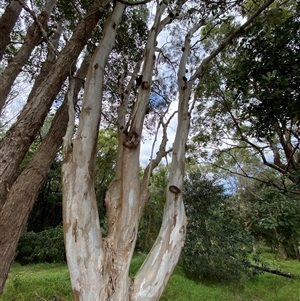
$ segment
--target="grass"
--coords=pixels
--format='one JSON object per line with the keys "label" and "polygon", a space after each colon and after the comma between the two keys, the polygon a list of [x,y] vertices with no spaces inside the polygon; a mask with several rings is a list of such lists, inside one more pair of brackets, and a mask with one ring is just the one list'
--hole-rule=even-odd
{"label": "grass", "polygon": [[[177,267],[170,280],[160,300],[163,301],[247,301],[300,301],[300,279],[291,279],[266,273],[260,275],[249,281],[243,281],[224,285],[201,283],[197,283],[185,277],[181,267]],[[53,300],[69,301],[74,300],[71,290],[68,271],[66,265],[60,264],[42,264],[22,266],[14,264],[11,269],[6,285],[4,294],[0,297],[0,301],[36,301]],[[300,263],[295,260],[291,260],[285,261],[278,258],[273,254],[264,254],[263,257],[268,264],[272,267],[296,274],[300,274]],[[131,268],[131,276],[135,275],[145,256],[141,255],[134,258]]]}
{"label": "grass", "polygon": [[62,264],[48,264],[44,263],[41,264],[22,266],[18,264],[13,264],[5,287],[4,293],[0,298],[1,301],[23,301],[48,300],[57,295],[63,301],[73,300],[73,296],[70,283],[69,274],[66,265]]}

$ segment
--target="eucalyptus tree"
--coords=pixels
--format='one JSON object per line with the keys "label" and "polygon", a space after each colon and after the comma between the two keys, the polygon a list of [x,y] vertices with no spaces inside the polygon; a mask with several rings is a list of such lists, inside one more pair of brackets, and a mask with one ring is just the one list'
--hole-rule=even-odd
{"label": "eucalyptus tree", "polygon": [[[1,161],[0,168],[0,216],[1,266],[0,291],[2,292],[10,265],[14,257],[17,243],[28,216],[49,168],[62,142],[62,138],[65,133],[68,119],[67,108],[68,104],[65,100],[57,112],[50,129],[42,144],[21,174],[17,177],[19,167],[27,151],[37,135],[50,108],[65,81],[69,76],[69,81],[73,88],[72,93],[76,102],[77,94],[82,87],[87,70],[88,58],[83,60],[76,74],[72,76],[74,71],[73,66],[92,34],[100,19],[109,7],[110,1],[95,1],[86,3],[86,14],[81,6],[76,6],[71,15],[70,23],[63,14],[65,23],[73,25],[72,31],[68,30],[68,40],[57,42],[61,35],[61,28],[55,14],[53,12],[53,22],[58,24],[53,40],[44,34],[45,29],[36,15],[37,7],[29,8],[25,2],[20,2],[27,13],[25,17],[28,30],[34,30],[35,35],[26,36],[30,43],[21,40],[19,50],[10,62],[3,60],[4,72],[0,75],[10,74],[10,70],[14,77],[17,70],[20,74],[22,66],[28,61],[21,55],[23,50],[30,51],[28,44],[32,47],[31,38],[39,34],[40,39],[48,40],[48,56],[42,65],[41,71],[37,68],[38,75],[27,102],[19,115],[17,120],[6,133],[0,142]],[[59,5],[53,7],[53,0],[46,3],[48,17],[51,7],[59,11]],[[73,15],[77,15],[77,22],[72,19]],[[60,46],[55,51],[55,44]],[[12,45],[14,35],[11,33]],[[5,17],[6,10],[1,17]],[[5,59],[11,59],[9,55]],[[16,60],[18,64],[12,64]]]}
{"label": "eucalyptus tree", "polygon": [[[62,175],[63,179],[63,210],[65,245],[73,292],[76,300],[158,300],[178,260],[185,239],[186,223],[182,194],[184,170],[185,150],[190,124],[190,117],[194,104],[199,97],[197,93],[207,65],[251,24],[253,20],[274,1],[268,0],[242,25],[231,33],[204,58],[200,59],[200,41],[196,41],[202,26],[207,22],[220,22],[230,14],[237,3],[223,3],[188,1],[157,1],[154,5],[152,23],[143,46],[145,54],[134,59],[113,51],[119,28],[121,28],[125,7],[139,4],[144,6],[147,1],[136,2],[116,1],[109,7],[110,1],[89,2],[86,14],[75,25],[70,37],[61,49],[49,42],[49,55],[45,61],[46,71],[37,77],[28,101],[15,123],[8,131],[0,144],[1,163],[0,174],[1,211],[0,216],[1,291],[14,255],[15,246],[43,179],[60,144],[68,118],[69,122],[64,138]],[[128,272],[137,237],[138,225],[150,195],[148,189],[152,171],[170,150],[166,149],[167,141],[167,130],[170,120],[165,110],[170,107],[168,101],[157,109],[157,99],[164,99],[170,90],[170,86],[159,85],[156,80],[161,78],[160,69],[166,66],[165,62],[156,59],[157,54],[164,58],[164,51],[157,42],[163,33],[169,29],[178,30],[181,35],[174,39],[173,76],[171,82],[178,104],[176,137],[173,144],[165,207],[160,231],[151,251],[134,278],[130,278]],[[115,171],[116,175],[106,193],[105,202],[107,213],[108,229],[106,237],[102,237],[94,187],[96,147],[101,115],[108,117],[108,113],[117,112],[117,124],[118,146]],[[24,156],[38,132],[57,94],[61,92],[61,87],[68,77],[68,92],[42,145],[21,175],[15,180],[14,175]],[[101,16],[104,18],[101,37],[90,61],[84,86],[84,92],[78,124],[73,121],[76,115],[74,105],[84,77],[73,76],[73,65],[88,42]],[[139,166],[140,148],[145,119],[154,112],[159,113],[158,124],[162,129],[162,139],[155,157],[154,150],[141,180]],[[118,97],[104,84],[108,81],[107,70],[111,61],[123,63],[115,80],[118,90]],[[24,8],[32,17],[42,38],[49,40],[42,23],[33,10],[22,2]],[[152,86],[158,87],[156,91],[159,96],[153,97]],[[134,55],[139,47],[132,42],[134,50],[130,52]],[[131,30],[129,35],[138,36],[138,30]],[[60,32],[60,25],[56,29],[58,39]],[[69,118],[64,114],[67,106]],[[159,89],[168,92],[158,94]],[[191,70],[188,77],[186,69]]]}
{"label": "eucalyptus tree", "polygon": [[[194,63],[191,54],[193,39],[208,17],[215,18],[209,9],[192,2],[172,2],[164,1],[157,4],[152,26],[149,31],[141,67],[124,68],[124,72],[120,74],[119,79],[118,137],[119,141],[116,165],[116,176],[107,191],[105,200],[108,223],[108,232],[106,237],[102,237],[98,218],[94,188],[94,162],[96,154],[96,140],[101,114],[101,103],[105,66],[116,34],[114,25],[119,23],[124,5],[117,3],[112,14],[104,25],[104,34],[92,59],[87,78],[83,104],[78,127],[73,140],[74,123],[70,122],[64,141],[63,185],[64,223],[67,258],[75,298],[79,300],[158,300],[178,260],[185,238],[186,219],[183,204],[182,193],[184,170],[185,146],[188,136],[191,110],[197,94],[193,94],[203,74],[206,64],[225,48],[271,2],[267,3],[243,25],[235,31],[208,56],[193,69],[190,79],[186,78],[186,69]],[[149,196],[148,188],[151,172],[166,154],[166,131],[163,131],[163,137],[156,157],[152,157],[141,180],[139,167],[140,145],[143,129],[143,125],[150,97],[153,73],[156,61],[157,39],[162,30],[170,23],[179,28],[181,23],[185,25],[180,28],[185,39],[179,39],[181,53],[178,57],[177,85],[178,101],[177,129],[172,151],[172,159],[166,194],[166,201],[161,228],[156,241],[142,266],[133,279],[129,279],[128,272],[137,237],[138,225]],[[139,73],[137,85],[138,92],[133,108],[128,108],[131,91],[137,73]],[[168,122],[161,119],[161,124],[164,130]],[[218,14],[225,14],[221,9]],[[69,116],[74,116],[72,109]]]}

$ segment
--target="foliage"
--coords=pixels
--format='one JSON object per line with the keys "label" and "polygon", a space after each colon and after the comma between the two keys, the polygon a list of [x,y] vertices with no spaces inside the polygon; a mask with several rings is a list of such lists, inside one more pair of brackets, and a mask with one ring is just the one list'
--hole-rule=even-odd
{"label": "foliage", "polygon": [[96,160],[95,167],[95,186],[97,202],[100,219],[102,233],[106,235],[107,227],[107,221],[105,216],[106,208],[104,203],[106,191],[109,185],[112,181],[115,175],[115,168],[117,152],[117,144],[118,146],[117,136],[116,132],[111,129],[107,128],[105,129],[100,129],[98,136],[98,147]]}
{"label": "foliage", "polygon": [[[199,94],[203,99],[198,105],[198,114],[195,114],[193,130],[195,134],[194,141],[199,145],[206,147],[206,156],[225,173],[239,174],[245,177],[258,179],[286,191],[284,184],[286,175],[299,188],[299,179],[297,175],[299,168],[299,120],[298,115],[300,102],[299,97],[300,87],[298,66],[300,41],[299,32],[299,5],[294,1],[289,1],[281,10],[275,4],[272,9],[259,17],[243,36],[216,58],[207,69]],[[208,47],[218,42],[226,29],[216,27],[209,38]],[[262,172],[263,168],[260,162],[282,174],[283,178],[276,177],[274,182]],[[199,147],[195,147],[194,152],[196,156],[199,152]],[[214,151],[207,151],[207,147],[212,147]],[[294,192],[298,189],[290,186]]]}
{"label": "foliage", "polygon": [[163,212],[163,208],[165,203],[167,182],[168,170],[168,166],[160,165],[153,173],[151,180],[150,192],[151,194],[150,199],[147,204],[145,208],[143,216],[141,220],[138,234],[138,238],[136,247],[135,251],[144,253],[149,252],[158,235],[161,225]]}
{"label": "foliage", "polygon": [[300,239],[300,220],[299,199],[298,195],[280,191],[273,187],[268,186],[262,183],[253,182],[250,183],[240,192],[239,197],[243,205],[242,209],[240,212],[252,233],[257,239],[263,239],[267,244],[275,249],[279,248],[283,249],[288,257],[300,259],[298,247]]}
{"label": "foliage", "polygon": [[36,263],[47,262],[52,263],[65,261],[65,255],[63,234],[63,230],[61,226],[56,227],[48,229],[38,233],[32,231],[28,232],[25,231],[21,237],[18,245],[16,261],[22,264]]}
{"label": "foliage", "polygon": [[48,173],[47,177],[44,182],[41,188],[37,199],[29,216],[27,223],[27,231],[39,232],[44,230],[50,227],[56,227],[61,224],[62,220],[62,203],[61,180],[61,160],[56,159],[52,164]]}
{"label": "foliage", "polygon": [[223,187],[212,180],[205,177],[197,171],[193,171],[186,177],[184,194],[188,219],[188,225],[186,245],[183,250],[182,258],[184,269],[188,275],[198,280],[203,279],[219,282],[234,281],[238,281],[244,276],[248,276],[253,272],[248,268],[249,258],[251,251],[251,237],[234,211],[230,209],[230,199],[225,195]]}
{"label": "foliage", "polygon": [[231,70],[228,81],[228,88],[232,90],[236,93],[234,100],[239,102],[245,118],[251,119],[252,125],[252,131],[254,135],[261,138],[276,132],[279,125],[285,129],[291,119],[297,125],[299,125],[300,99],[300,90],[299,63],[300,33],[299,11],[294,14],[285,10],[274,10],[269,13],[269,22],[263,23],[258,19],[254,24],[252,29],[243,38],[237,51],[235,63]]}
{"label": "foliage", "polygon": [[[147,22],[147,8],[143,9],[138,9],[131,15],[127,12],[133,12],[132,8],[127,9],[122,23],[118,32],[118,37],[115,44],[114,32],[118,25],[120,18],[117,17],[118,13],[122,14],[124,6],[119,3],[114,3],[115,13],[112,17],[117,19],[109,27],[110,31],[108,29],[107,22],[102,28],[105,33],[104,37],[111,37],[112,39],[106,43],[99,42],[101,47],[105,44],[103,49],[93,56],[96,60],[103,54],[103,58],[106,58],[105,50],[110,51],[113,44],[115,48],[109,60],[101,61],[101,65],[92,61],[91,67],[95,72],[96,76],[88,77],[86,86],[90,84],[93,80],[104,76],[106,84],[103,88],[100,80],[101,85],[92,85],[99,88],[98,92],[103,92],[105,105],[103,105],[103,109],[97,106],[97,110],[93,110],[93,105],[85,106],[91,99],[96,104],[102,105],[102,97],[88,89],[86,90],[88,94],[84,99],[83,108],[76,137],[76,143],[71,143],[72,135],[71,131],[68,139],[64,139],[67,141],[64,154],[66,165],[64,172],[65,177],[63,181],[65,185],[64,194],[65,199],[71,203],[77,199],[78,203],[70,206],[66,205],[66,217],[68,220],[68,225],[74,221],[74,228],[83,230],[74,244],[81,245],[86,252],[76,254],[70,251],[71,258],[75,254],[75,260],[69,260],[72,283],[75,288],[75,281],[81,282],[81,279],[74,274],[74,270],[78,271],[81,267],[72,268],[71,263],[75,264],[80,262],[79,258],[81,255],[86,264],[91,265],[86,269],[95,271],[100,267],[96,264],[93,264],[92,257],[95,262],[99,264],[97,257],[90,256],[95,251],[95,243],[100,252],[96,255],[101,255],[104,251],[103,247],[110,251],[112,255],[105,258],[100,264],[109,268],[104,271],[114,278],[113,288],[117,288],[114,293],[118,293],[118,288],[128,288],[118,284],[123,282],[122,276],[123,270],[127,271],[126,265],[129,265],[135,244],[137,224],[140,220],[140,210],[148,199],[142,197],[148,194],[146,190],[140,192],[140,188],[147,188],[149,183],[145,179],[139,183],[138,172],[138,154],[144,119],[154,102],[147,108],[149,98],[151,82],[151,78],[156,76],[152,72],[153,68],[158,69],[162,66],[156,67],[156,53],[160,50],[156,41],[157,36],[164,27],[175,19],[178,25],[183,20],[181,24],[182,30],[177,35],[185,38],[185,47],[177,47],[178,57],[172,57],[175,74],[178,72],[178,79],[177,84],[179,89],[180,99],[178,113],[179,118],[177,132],[173,150],[172,171],[170,174],[170,182],[174,181],[177,186],[181,187],[183,178],[185,147],[188,134],[189,120],[189,101],[192,97],[191,93],[198,81],[196,78],[202,77],[200,58],[187,59],[192,49],[193,54],[199,50],[198,45],[195,49],[190,43],[195,37],[201,26],[205,23],[205,19],[209,17],[216,18],[219,22],[231,15],[234,10],[235,6],[240,4],[238,0],[231,3],[220,3],[216,4],[210,1],[203,2],[201,6],[195,1],[167,1],[163,1],[157,7],[157,14],[154,18],[154,25],[149,31],[149,40],[145,49],[145,45]],[[96,1],[86,17],[78,28],[81,29],[73,35],[75,43],[70,37],[77,21],[84,15],[85,8],[89,7],[89,3],[85,1],[76,3],[72,2],[70,6],[64,1],[59,1],[60,5],[56,6],[55,17],[52,17],[48,25],[50,29],[58,19],[62,18],[64,29],[62,36],[65,40],[59,45],[57,56],[59,63],[62,57],[66,61],[66,65],[61,62],[60,64],[54,63],[50,72],[51,76],[47,76],[45,80],[37,89],[34,97],[30,98],[33,108],[37,103],[36,112],[41,114],[33,114],[24,124],[24,135],[23,141],[19,142],[11,153],[22,159],[27,151],[32,141],[43,122],[60,87],[59,98],[64,94],[66,87],[63,83],[68,84],[67,77],[73,73],[71,65],[77,61],[77,56],[85,45],[85,51],[89,52],[95,45],[87,45],[87,39],[94,40],[90,32],[97,21],[98,15],[101,14],[102,8]],[[106,121],[111,124],[116,121],[115,118],[116,107],[121,103],[119,123],[118,127],[119,135],[118,164],[121,168],[116,180],[117,185],[110,185],[113,197],[105,203],[110,207],[108,213],[109,222],[112,241],[108,244],[102,244],[100,241],[102,238],[98,230],[98,216],[96,212],[96,200],[94,191],[92,186],[96,183],[94,169],[96,142],[100,116],[109,117]],[[158,298],[170,276],[170,270],[172,270],[179,256],[185,235],[185,231],[177,231],[176,239],[172,247],[172,251],[167,244],[157,245],[161,252],[168,251],[171,260],[169,260],[165,270],[159,269],[156,267],[163,267],[158,264],[151,264],[156,270],[150,272],[164,278],[164,281],[159,281],[161,287],[157,286],[155,282],[153,288],[158,289],[154,298]],[[28,57],[23,61],[30,61],[24,68],[21,66],[17,69],[29,72],[34,77],[41,72],[41,61],[45,60],[47,51],[43,44],[36,41],[35,44],[38,44],[29,60]],[[177,225],[178,222],[181,229],[185,229],[186,220],[183,208],[181,194],[179,199],[180,205],[171,198],[169,192],[168,195],[165,213],[175,211],[177,218],[173,219]],[[143,66],[143,70],[141,75],[142,83],[135,86],[135,91],[130,91],[126,89],[122,92],[128,82],[128,76],[132,76],[130,83],[134,83],[134,78],[140,70],[137,68],[133,71],[135,64],[139,61],[142,56],[142,52],[144,52],[144,61],[137,64],[137,67]],[[40,6],[31,4],[32,13],[28,14],[28,8],[23,20],[25,25],[24,30],[32,21],[30,14],[34,14],[39,10]],[[169,222],[163,224],[166,225],[162,242],[173,238],[168,236],[172,231],[173,224]],[[165,145],[162,144],[157,154],[157,158],[153,161],[154,165],[166,154]],[[66,231],[66,237],[68,249],[74,241],[74,233],[71,231]],[[184,72],[183,71],[194,65],[197,70],[192,69],[193,77],[189,82]],[[85,290],[90,296],[90,290],[87,283],[83,283],[80,287],[82,291],[75,290],[80,294],[85,294]],[[108,165],[108,177],[112,176],[110,180],[113,178],[114,168],[113,169],[114,161],[110,161]],[[4,185],[10,186],[14,181],[13,178],[8,181],[1,181],[5,192],[8,190]],[[49,260],[50,254],[44,255],[39,248],[37,251],[38,256],[42,256],[43,260]],[[74,51],[69,51],[67,56],[63,50],[63,45],[72,45],[64,49],[72,50],[73,46],[78,45],[78,47],[73,47]],[[107,1],[107,7],[104,8],[105,3],[103,3],[103,9],[107,12],[111,10],[111,1]],[[84,231],[88,229],[85,225],[91,226],[89,234],[97,233],[97,236],[91,235],[86,236]],[[106,277],[103,273],[104,287],[108,285],[105,281],[111,282],[112,277]],[[104,292],[102,285],[96,286],[92,285],[91,289],[99,288],[99,291]],[[224,48],[230,39],[233,39],[233,34],[225,43],[220,45],[219,49]],[[106,175],[100,179],[100,183],[106,186]],[[82,278],[83,282],[92,280],[93,272],[86,279]],[[21,214],[20,219],[22,222],[26,220],[26,214]],[[4,139],[6,143],[6,147],[12,147],[8,139]],[[32,237],[31,241],[35,241],[35,245],[39,245],[38,239]],[[102,198],[105,194],[105,190],[98,190]],[[160,210],[161,202],[156,200],[155,204]],[[14,238],[19,237],[20,229],[16,228],[19,232],[13,235]],[[55,73],[57,65],[61,66],[60,72]],[[15,132],[19,137],[23,137],[22,133],[17,130]],[[17,147],[24,144],[24,148],[17,152]],[[39,100],[44,100],[44,106],[39,106]],[[31,255],[35,254],[35,250],[30,250],[26,249]],[[155,219],[154,230],[156,230],[158,218]],[[45,177],[46,167],[44,170],[39,172]],[[36,254],[30,260],[39,260]],[[169,219],[168,215],[164,214],[164,221]],[[21,116],[17,124],[23,124]],[[138,277],[133,284],[139,285]],[[156,256],[156,260],[161,260],[162,256]],[[208,61],[214,57],[214,53],[208,58]],[[127,280],[127,275],[123,273],[125,282]],[[184,40],[179,38],[178,41],[182,44]],[[82,138],[85,144],[78,143]],[[7,226],[12,219],[5,221]],[[168,11],[162,12],[168,5]],[[53,134],[53,138],[62,138]],[[82,167],[88,167],[88,173],[85,173],[86,169]],[[27,197],[25,201],[35,199]],[[88,134],[80,135],[87,130]],[[52,153],[56,151],[59,145],[53,144],[57,148]],[[39,187],[38,183],[31,187]],[[224,214],[222,210],[215,212]],[[110,66],[116,66],[118,67],[109,69]],[[161,16],[164,20],[158,22]],[[99,23],[97,30],[101,31]],[[100,226],[105,229],[105,223]],[[99,241],[93,241],[96,236]],[[110,291],[106,289],[105,291],[109,295]],[[10,264],[11,260],[4,261]],[[34,111],[29,110],[28,115]],[[124,264],[115,265],[116,262]],[[164,136],[163,143],[167,140]],[[120,296],[125,294],[120,291]],[[182,93],[185,89],[188,93]],[[92,121],[86,124],[86,120]],[[106,32],[111,32],[112,34],[106,34]],[[106,74],[102,75],[104,69]],[[11,169],[13,175],[15,170]],[[99,292],[94,294],[100,296]],[[175,154],[178,155],[175,161]],[[10,231],[3,231],[4,234]],[[63,11],[59,13],[57,9]],[[182,12],[184,12],[184,16],[182,18]],[[124,95],[129,95],[128,99]],[[62,131],[66,127],[61,127]],[[85,148],[80,148],[83,144]],[[86,199],[86,203],[81,201]],[[152,228],[148,224],[147,228]],[[147,263],[143,266],[148,267]],[[44,90],[44,93],[38,93]],[[92,95],[98,95],[94,98]],[[93,113],[96,113],[93,119]],[[57,142],[62,139],[56,139]],[[156,209],[150,213],[156,212]],[[87,74],[91,75],[91,71]],[[161,120],[163,124],[163,116]],[[24,254],[23,258],[27,258]],[[86,30],[81,27],[86,27]],[[113,148],[112,152],[116,150]],[[93,9],[97,6],[96,10]],[[26,112],[27,106],[24,111]]]}

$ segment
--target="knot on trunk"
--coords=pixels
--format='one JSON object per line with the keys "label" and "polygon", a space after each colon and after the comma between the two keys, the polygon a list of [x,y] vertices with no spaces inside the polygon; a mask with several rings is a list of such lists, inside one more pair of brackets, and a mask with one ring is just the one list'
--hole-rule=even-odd
{"label": "knot on trunk", "polygon": [[139,145],[140,139],[139,140],[140,136],[134,131],[133,131],[129,133],[125,139],[123,143],[124,146],[128,148],[133,149],[137,147]]}
{"label": "knot on trunk", "polygon": [[176,195],[180,194],[181,192],[180,188],[176,187],[178,186],[171,185],[170,187],[169,185],[169,190]]}

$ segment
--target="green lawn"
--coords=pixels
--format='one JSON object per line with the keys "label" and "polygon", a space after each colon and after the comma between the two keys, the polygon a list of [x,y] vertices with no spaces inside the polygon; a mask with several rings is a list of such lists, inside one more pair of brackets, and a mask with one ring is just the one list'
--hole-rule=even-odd
{"label": "green lawn", "polygon": [[[300,279],[291,279],[266,273],[258,276],[250,281],[243,280],[240,284],[233,283],[226,285],[222,285],[202,283],[197,283],[185,277],[180,267],[177,267],[167,287],[160,300],[163,301],[196,301],[200,300],[207,301],[300,301]],[[1,301],[17,301],[56,300],[69,301],[73,300],[67,267],[62,264],[42,264],[23,266],[14,264],[9,275],[4,293],[0,298]],[[271,254],[267,254],[263,257],[268,263],[272,267],[296,274],[300,274],[300,263],[295,260],[282,261]],[[134,259],[131,274],[134,274],[143,260],[144,256],[139,256]]]}

